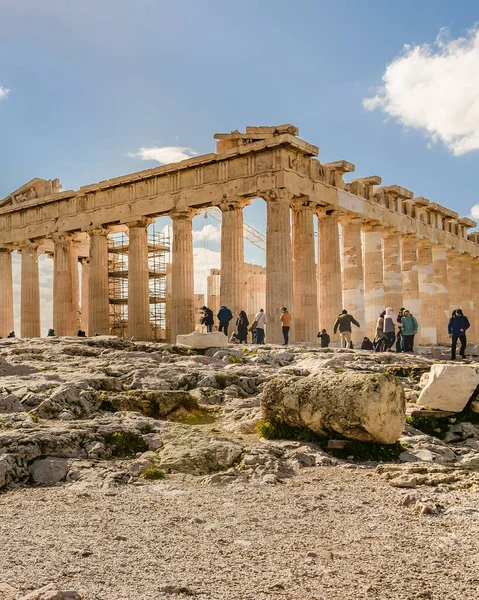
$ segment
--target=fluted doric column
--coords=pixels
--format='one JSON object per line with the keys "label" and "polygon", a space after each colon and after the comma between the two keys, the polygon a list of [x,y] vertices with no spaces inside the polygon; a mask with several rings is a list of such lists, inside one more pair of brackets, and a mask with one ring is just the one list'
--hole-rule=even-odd
{"label": "fluted doric column", "polygon": [[[290,207],[292,196],[286,189],[275,189],[264,195],[267,205],[266,259],[266,316],[267,320],[266,331],[267,342],[280,344],[283,340],[279,319],[281,312],[281,307],[285,306],[292,314],[294,326],[293,286],[292,253],[290,218]],[[294,341],[293,333],[291,332],[290,339]]]}
{"label": "fluted doric column", "polygon": [[401,237],[401,264],[402,282],[403,306],[411,312],[419,322],[421,318],[420,313],[419,287],[418,272],[417,249],[417,238],[411,235],[405,235]]}
{"label": "fluted doric column", "polygon": [[318,224],[318,272],[317,277],[318,293],[319,327],[327,329],[333,339],[332,328],[342,308],[341,268],[340,255],[338,212],[333,210],[317,210]]}
{"label": "fluted doric column", "polygon": [[462,254],[459,259],[460,265],[461,296],[461,304],[459,305],[462,309],[465,315],[470,319],[471,329],[469,332],[470,337],[474,334],[472,328],[474,320],[474,307],[472,289],[472,257],[468,254]]}
{"label": "fluted doric column", "polygon": [[419,324],[419,344],[437,344],[436,321],[434,291],[433,262],[432,247],[431,242],[419,241],[417,247],[420,307],[421,321]]}
{"label": "fluted doric column", "polygon": [[88,232],[90,237],[89,269],[89,282],[88,289],[89,293],[88,306],[88,335],[93,336],[97,333],[104,335],[108,335],[110,331],[109,320],[109,292],[108,269],[108,244],[107,235],[108,231],[106,228],[98,227]]}
{"label": "fluted doric column", "polygon": [[382,240],[381,227],[376,225],[367,225],[362,228],[364,235],[364,285],[366,330],[369,337],[375,337],[377,319],[385,307],[384,302]]}
{"label": "fluted doric column", "polygon": [[54,271],[53,316],[53,324],[56,335],[63,336],[69,336],[76,335],[78,328],[78,262],[73,238],[69,235],[61,235],[53,238],[54,242]]}
{"label": "fluted doric column", "polygon": [[149,276],[148,253],[148,241],[147,226],[155,221],[147,218],[127,224],[129,228],[128,282],[128,329],[130,337],[134,336],[138,340],[147,340],[151,337],[150,322]]}
{"label": "fluted doric column", "polygon": [[85,257],[81,257],[79,261],[81,265],[81,308],[80,312],[81,316],[81,329],[86,332],[89,330],[88,324],[89,318],[89,280],[90,276],[89,267],[89,259]]}
{"label": "fluted doric column", "polygon": [[451,249],[446,252],[447,278],[447,284],[449,308],[450,313],[457,308],[462,308],[461,287],[461,278],[459,254],[456,250]]}
{"label": "fluted doric column", "polygon": [[437,344],[447,344],[448,340],[448,334],[447,327],[450,316],[447,281],[446,250],[445,246],[435,245],[432,248],[433,272],[434,294],[436,332]]}
{"label": "fluted doric column", "polygon": [[192,209],[176,210],[170,213],[173,223],[172,266],[172,318],[171,331],[172,343],[176,343],[176,336],[191,333],[195,329],[194,314],[194,282],[193,257],[192,219],[198,212]]}
{"label": "fluted doric column", "polygon": [[382,235],[383,253],[384,302],[386,307],[392,307],[396,314],[403,305],[402,283],[400,255],[400,234],[392,228],[383,229]]}
{"label": "fluted doric column", "polygon": [[479,337],[479,258],[472,258],[472,263],[471,267],[472,273],[472,299],[474,306],[474,311],[473,322],[470,323],[473,329],[473,337],[471,341],[477,340]]}
{"label": "fluted doric column", "polygon": [[364,293],[364,279],[362,253],[362,247],[361,230],[362,220],[358,217],[345,215],[344,217],[340,217],[340,221],[342,229],[342,275],[343,305],[346,310],[355,317],[361,326],[359,330],[353,327],[353,342],[357,343],[356,339],[361,340],[366,334]]}
{"label": "fluted doric column", "polygon": [[14,328],[13,293],[12,268],[12,250],[5,248],[0,248],[0,337],[6,337]]}
{"label": "fluted doric column", "polygon": [[301,342],[315,342],[318,329],[318,309],[316,271],[313,208],[307,197],[293,199],[292,208],[292,248],[294,297],[293,305],[295,320],[295,340]]}
{"label": "fluted doric column", "polygon": [[27,338],[40,337],[41,333],[40,314],[40,298],[39,277],[38,254],[38,244],[34,243],[27,243],[21,247],[21,310],[20,321],[21,337]]}
{"label": "fluted doric column", "polygon": [[232,198],[226,200],[219,206],[222,212],[221,241],[221,265],[220,288],[220,304],[229,307],[235,318],[241,310],[246,310],[244,259],[243,207],[251,203],[249,199]]}

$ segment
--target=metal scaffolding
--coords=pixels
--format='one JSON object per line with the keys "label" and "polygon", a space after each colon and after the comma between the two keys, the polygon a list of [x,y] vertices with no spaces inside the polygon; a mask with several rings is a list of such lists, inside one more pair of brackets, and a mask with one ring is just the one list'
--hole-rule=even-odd
{"label": "metal scaffolding", "polygon": [[[111,334],[124,338],[128,338],[128,263],[129,241],[125,232],[110,234],[108,238],[109,286],[110,320],[110,328]],[[166,337],[166,265],[169,261],[170,241],[168,234],[157,232],[152,227],[148,232],[148,261],[150,305],[150,324],[151,332],[150,339],[163,341]]]}

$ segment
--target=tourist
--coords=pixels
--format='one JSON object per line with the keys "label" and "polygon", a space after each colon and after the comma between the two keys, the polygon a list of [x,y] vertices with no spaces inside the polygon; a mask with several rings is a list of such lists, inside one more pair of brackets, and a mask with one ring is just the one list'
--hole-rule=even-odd
{"label": "tourist", "polygon": [[85,331],[84,331],[80,329],[77,333],[77,337],[86,337]]}
{"label": "tourist", "polygon": [[343,309],[341,313],[338,317],[334,325],[333,331],[335,335],[339,326],[339,330],[341,339],[341,348],[348,348],[352,346],[351,339],[352,328],[352,324],[356,325],[359,329],[360,325],[359,322],[356,321],[352,315],[348,314],[347,310]]}
{"label": "tourist", "polygon": [[237,336],[240,343],[247,343],[249,321],[245,312],[241,310],[236,321]]}
{"label": "tourist", "polygon": [[361,349],[362,350],[366,350],[370,351],[374,350],[374,345],[368,337],[364,337],[362,342]]}
{"label": "tourist", "polygon": [[330,337],[326,330],[327,329],[322,329],[320,333],[319,331],[316,338],[320,338],[321,349],[322,348],[328,348],[330,343]]}
{"label": "tourist", "polygon": [[396,339],[396,327],[400,326],[396,318],[396,316],[392,308],[393,307],[388,307],[385,312],[383,329],[385,340],[385,352],[391,352],[392,347]]}
{"label": "tourist", "polygon": [[373,343],[375,347],[375,352],[383,352],[385,347],[385,338],[383,328],[384,330],[384,318],[387,311],[382,311],[380,314],[376,324],[376,333],[375,338]]}
{"label": "tourist", "polygon": [[461,344],[459,355],[464,359],[466,358],[465,354],[466,344],[467,346],[466,330],[470,327],[470,323],[467,317],[463,313],[462,309],[455,309],[453,313],[448,325],[448,331],[449,335],[452,339],[451,352],[451,359],[456,360],[456,351],[457,341],[460,340]]}
{"label": "tourist", "polygon": [[[405,351],[404,349],[404,345],[403,334],[402,328],[399,328],[397,333],[396,344],[396,352],[399,353]],[[403,306],[399,311],[397,318],[398,323],[402,323],[402,318],[404,314],[405,309]]]}
{"label": "tourist", "polygon": [[12,331],[8,334],[7,338],[15,338],[16,336],[15,337],[15,333],[16,332]]}
{"label": "tourist", "polygon": [[201,325],[205,325],[208,333],[213,331],[214,319],[213,311],[209,308],[203,305],[202,309],[203,311],[203,315],[200,322]]}
{"label": "tourist", "polygon": [[414,344],[414,337],[418,330],[418,323],[416,319],[410,312],[411,311],[405,309],[402,316],[401,323],[402,350],[402,352],[412,353]]}
{"label": "tourist", "polygon": [[286,307],[282,307],[281,311],[280,320],[282,327],[282,332],[284,340],[283,345],[287,345],[289,342],[289,334],[291,323],[292,318]]}
{"label": "tourist", "polygon": [[239,338],[237,334],[234,332],[231,337],[230,336],[229,342],[233,344],[239,344],[241,343]]}
{"label": "tourist", "polygon": [[219,332],[223,332],[228,337],[228,332],[229,322],[233,319],[233,315],[230,309],[225,306],[221,306],[221,307],[217,315],[219,322]]}
{"label": "tourist", "polygon": [[55,336],[55,332],[54,329],[51,328],[48,330],[47,337],[53,337]]}
{"label": "tourist", "polygon": [[266,316],[262,307],[259,312],[255,316],[253,326],[254,331],[255,329],[255,337],[253,343],[258,344],[265,344],[265,332]]}

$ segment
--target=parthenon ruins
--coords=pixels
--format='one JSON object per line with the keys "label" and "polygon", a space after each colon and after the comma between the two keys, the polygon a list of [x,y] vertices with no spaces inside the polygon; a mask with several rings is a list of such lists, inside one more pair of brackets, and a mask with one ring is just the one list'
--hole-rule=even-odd
{"label": "parthenon ruins", "polygon": [[[453,307],[462,307],[471,320],[473,336],[479,336],[479,233],[466,234],[477,223],[397,185],[381,186],[380,176],[361,177],[345,184],[342,176],[355,170],[354,164],[343,160],[322,164],[317,158],[318,148],[298,138],[298,128],[288,124],[276,127],[246,127],[246,133],[215,134],[216,152],[81,187],[78,191],[60,191],[59,180],[34,179],[0,202],[0,334],[13,330],[12,250],[21,252],[21,337],[40,337],[39,252],[54,254],[53,323],[57,336],[75,335],[81,321],[89,335],[110,333],[108,279],[108,232],[125,231],[129,238],[128,332],[138,340],[150,338],[150,304],[147,227],[157,216],[171,216],[173,227],[170,324],[171,338],[194,331],[194,303],[192,218],[202,209],[216,205],[222,212],[220,303],[229,306],[234,314],[245,307],[243,207],[258,197],[267,202],[266,263],[267,341],[274,343],[282,341],[279,317],[281,306],[289,307],[293,316],[292,341],[315,343],[318,327],[331,327],[342,307],[353,313],[361,325],[360,335],[373,335],[376,319],[385,306],[408,307],[420,321],[419,344],[445,343],[447,336],[447,320]],[[83,294],[80,305],[78,261],[82,263]],[[314,218],[318,220],[317,255],[314,232]]]}

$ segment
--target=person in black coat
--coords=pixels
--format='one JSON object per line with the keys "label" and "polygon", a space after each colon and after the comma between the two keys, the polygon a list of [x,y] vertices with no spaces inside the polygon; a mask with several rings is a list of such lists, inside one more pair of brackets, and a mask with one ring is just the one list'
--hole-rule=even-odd
{"label": "person in black coat", "polygon": [[233,315],[230,309],[225,306],[221,306],[221,307],[217,315],[219,322],[219,326],[218,330],[219,332],[223,331],[226,336],[228,336],[228,332],[229,322],[233,319]]}
{"label": "person in black coat", "polygon": [[203,312],[203,316],[201,320],[201,324],[206,326],[207,330],[207,332],[212,332],[214,321],[213,311],[209,308],[205,306],[202,307]]}
{"label": "person in black coat", "polygon": [[330,340],[330,336],[325,329],[322,329],[317,335],[318,339],[319,337],[321,341],[321,348],[328,348],[329,346]]}
{"label": "person in black coat", "polygon": [[448,333],[452,339],[451,352],[452,361],[456,359],[456,351],[457,341],[461,340],[460,355],[463,359],[466,358],[465,353],[467,343],[466,334],[466,330],[470,327],[470,323],[467,317],[463,314],[462,309],[455,309],[453,312],[448,325]]}
{"label": "person in black coat", "polygon": [[238,340],[239,338],[240,343],[247,343],[248,331],[249,321],[245,312],[241,310],[236,321],[237,334]]}

